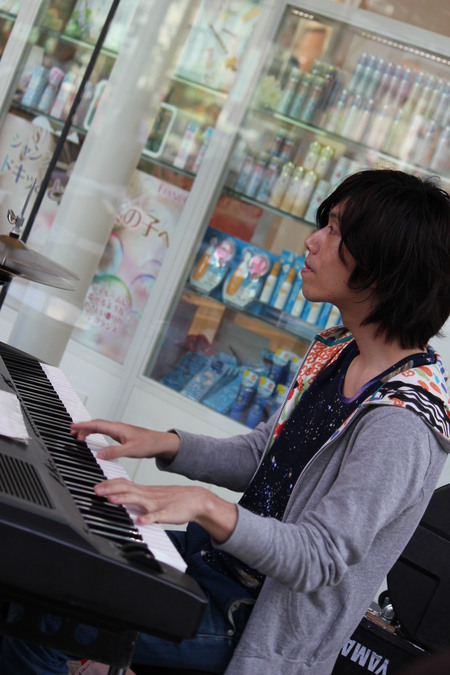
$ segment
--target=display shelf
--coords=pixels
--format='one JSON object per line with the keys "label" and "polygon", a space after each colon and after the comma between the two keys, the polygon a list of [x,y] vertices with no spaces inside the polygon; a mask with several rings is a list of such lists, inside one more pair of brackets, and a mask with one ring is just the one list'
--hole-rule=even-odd
{"label": "display shelf", "polygon": [[[34,43],[37,43],[41,41],[45,42],[47,39],[82,50],[92,52],[95,48],[95,42],[89,42],[81,38],[69,34],[63,31],[53,29],[45,25],[41,25],[38,30],[35,30]],[[104,46],[102,46],[99,52],[111,59],[116,59],[118,55],[118,51]]]}
{"label": "display shelf", "polygon": [[209,95],[225,100],[228,94],[228,91],[223,89],[218,89],[212,86],[199,82],[192,78],[188,78],[180,75],[174,74],[171,79],[174,83],[178,83],[185,86],[190,87]]}
{"label": "display shelf", "polygon": [[[450,170],[434,170],[423,162],[401,157],[369,142],[364,134],[359,140],[328,124],[323,114],[305,121],[277,110],[277,103],[261,102],[261,87],[271,76],[282,94],[294,66],[313,76],[314,61],[334,67],[339,74],[336,93],[348,85],[363,53],[433,76],[436,82],[449,80],[449,46],[441,37],[410,28],[352,6],[326,0],[282,0],[276,3],[236,0],[232,8],[244,8],[238,20],[240,42],[232,68],[210,26],[211,21],[223,40],[232,15],[228,3],[192,2],[181,31],[172,42],[163,77],[155,80],[154,91],[162,105],[137,165],[139,182],[162,186],[166,192],[144,206],[167,208],[163,198],[172,191],[183,203],[171,204],[171,246],[156,278],[139,287],[139,299],[132,299],[130,317],[139,322],[135,333],[127,325],[116,341],[105,328],[96,339],[82,341],[74,330],[71,341],[81,348],[79,362],[83,361],[83,349],[100,362],[110,359],[123,375],[124,385],[116,413],[122,415],[129,395],[139,382],[135,400],[142,400],[138,423],[143,423],[146,410],[155,408],[158,420],[161,414],[158,403],[162,395],[188,420],[194,411],[196,431],[210,416],[210,427],[226,432],[236,421],[160,383],[165,373],[185,351],[206,348],[212,359],[223,351],[245,364],[256,364],[262,351],[288,351],[301,356],[321,326],[287,312],[262,304],[233,306],[223,299],[223,286],[205,294],[190,285],[190,278],[212,229],[233,240],[237,252],[226,275],[240,266],[240,256],[246,246],[269,259],[272,267],[286,251],[297,262],[305,255],[305,240],[315,228],[313,209],[299,214],[237,187],[237,178],[248,147],[257,155],[269,151],[277,132],[292,140],[289,156],[282,160],[302,167],[311,142],[334,148],[334,154],[325,179],[328,193],[345,174],[366,167],[396,167],[449,181]],[[82,69],[95,43],[42,26],[36,33],[45,66],[59,66],[55,40],[69,56],[62,69]],[[15,101],[12,112],[30,120],[38,115],[47,119],[56,134],[64,127],[64,116],[58,118]],[[117,53],[105,46],[90,82],[94,87],[101,79],[108,80]],[[208,128],[216,129],[206,150],[207,164],[199,171],[195,163]],[[89,125],[78,123],[81,117],[71,125],[81,144],[89,145]],[[139,254],[139,261],[154,258],[137,243],[124,245],[125,254]],[[249,33],[248,12],[259,40],[246,42]],[[342,175],[333,176],[340,158],[346,162]],[[135,95],[123,85],[129,102]],[[116,245],[122,234],[113,231]],[[68,159],[75,162],[76,147]],[[310,194],[311,207],[319,205]],[[184,156],[176,157],[184,143]],[[208,14],[215,10],[215,22]]]}
{"label": "display shelf", "polygon": [[[279,398],[287,394],[287,382],[291,376],[288,371],[296,369],[317,329],[311,325],[303,327],[304,335],[300,336],[293,327],[285,326],[289,319],[280,312],[274,310],[269,320],[255,316],[249,311],[237,311],[230,305],[187,286],[183,292],[173,329],[166,340],[156,367],[146,374],[161,385],[175,391],[178,395],[223,415],[247,426],[255,426],[260,420],[269,418],[276,402],[272,392]],[[252,401],[235,406],[242,378],[251,379],[253,385],[260,388],[261,404],[257,411],[250,411]]]}
{"label": "display shelf", "polygon": [[314,229],[316,224],[312,221],[308,221],[303,218],[296,216],[288,211],[284,211],[280,208],[275,207],[266,202],[261,201],[255,198],[252,198],[240,191],[234,189],[233,187],[225,186],[223,192],[225,194],[231,197],[238,199],[243,202],[263,209],[276,217],[288,218],[304,225],[309,228]]}
{"label": "display shelf", "polygon": [[[223,93],[200,83],[180,77],[174,77],[168,82],[166,100],[162,103],[142,153],[142,159],[163,166],[194,180],[200,164],[199,152],[203,156],[219,113],[221,103],[226,98]],[[17,92],[12,104],[12,109],[32,118],[38,116],[46,118],[54,129],[58,131],[63,127],[75,92],[75,87],[64,105],[58,106],[58,116],[44,110],[40,110],[36,105],[26,105],[21,101],[27,92]],[[86,135],[93,121],[99,96],[94,90],[94,85],[88,82],[72,124],[72,129],[82,137]],[[102,79],[97,85],[106,84],[106,80]],[[189,132],[192,128],[192,138],[189,138]],[[182,148],[187,148],[184,157]],[[67,72],[71,72],[70,65]]]}
{"label": "display shelf", "polygon": [[[339,319],[337,308],[308,302],[302,305],[300,265],[305,253],[305,240],[314,229],[317,208],[346,175],[365,168],[396,168],[420,175],[438,177],[445,187],[450,173],[443,164],[433,166],[434,153],[449,123],[445,111],[449,74],[447,59],[429,50],[416,49],[394,22],[387,21],[386,34],[377,23],[372,31],[363,11],[344,13],[332,3],[318,2],[311,11],[295,1],[282,3],[271,48],[242,121],[220,193],[172,321],[166,333],[166,348],[178,335],[189,336],[190,327],[213,359],[223,349],[234,357],[252,339],[255,359],[262,340],[270,335],[271,349],[292,350],[292,338],[306,346],[319,330]],[[245,267],[246,248],[255,256],[266,256],[276,270],[275,297],[286,280],[289,300],[258,300],[269,275],[262,277],[257,291],[251,285],[250,263]],[[234,276],[241,285],[235,296],[236,306],[228,302],[227,285],[231,285]],[[187,306],[193,314],[182,327],[181,315]],[[365,103],[369,85],[373,88],[369,102]],[[254,294],[246,305],[245,292]],[[158,379],[157,369],[147,375]],[[218,340],[223,330],[228,338]],[[192,285],[194,272],[198,280]],[[169,353],[161,351],[163,360]]]}
{"label": "display shelf", "polygon": [[[368,166],[385,165],[390,165],[394,168],[412,172],[420,171],[423,175],[436,176],[435,172],[427,166],[423,166],[419,163],[413,162],[382,150],[377,150],[362,141],[357,141],[347,136],[332,132],[322,127],[300,121],[287,115],[283,115],[275,110],[252,109],[252,114],[256,116],[261,116],[265,118],[266,125],[272,122],[274,127],[279,128],[280,123],[292,128],[300,130],[306,133],[312,134],[330,144],[330,142],[344,146],[355,154],[364,155],[368,161]],[[445,181],[450,180],[450,172],[441,172],[441,178]]]}
{"label": "display shelf", "polygon": [[[221,306],[223,310],[227,309],[234,313],[244,316],[249,320],[245,322],[249,331],[260,335],[265,333],[267,325],[278,331],[278,342],[282,340],[280,333],[288,335],[295,339],[309,343],[321,328],[315,324],[309,323],[297,317],[295,317],[281,310],[278,310],[267,305],[264,306],[256,300],[254,304],[263,314],[256,314],[250,310],[240,309],[223,300],[221,301],[206,294],[202,294],[197,290],[188,285],[185,290],[183,298],[194,304],[200,304],[206,297],[211,303],[209,310],[213,312],[217,308]],[[274,332],[270,331],[271,339]]]}

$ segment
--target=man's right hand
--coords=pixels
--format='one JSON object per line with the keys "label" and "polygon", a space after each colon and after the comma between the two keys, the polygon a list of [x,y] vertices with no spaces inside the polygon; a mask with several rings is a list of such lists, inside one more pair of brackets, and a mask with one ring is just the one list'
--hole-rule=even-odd
{"label": "man's right hand", "polygon": [[168,462],[173,461],[179,449],[180,440],[177,434],[170,432],[161,432],[120,422],[114,422],[100,419],[96,419],[91,421],[72,423],[71,428],[71,434],[83,442],[91,434],[98,433],[109,436],[120,444],[103,447],[97,453],[98,457],[104,459],[114,459],[120,457],[147,458],[157,457]]}

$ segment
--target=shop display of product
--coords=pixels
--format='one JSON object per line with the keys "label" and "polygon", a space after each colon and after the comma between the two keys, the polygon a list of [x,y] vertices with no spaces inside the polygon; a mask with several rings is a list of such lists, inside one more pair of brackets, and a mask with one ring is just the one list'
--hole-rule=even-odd
{"label": "shop display of product", "polygon": [[276,383],[268,377],[261,375],[259,379],[256,390],[245,420],[245,424],[251,428],[255,428],[260,422],[264,420],[264,413],[265,413],[268,401],[271,400],[275,390]]}
{"label": "shop display of product", "polygon": [[274,264],[269,274],[266,279],[265,283],[259,297],[259,301],[263,303],[269,303],[271,299],[280,272],[281,266],[281,262],[277,260]]}
{"label": "shop display of product", "polygon": [[301,357],[287,350],[277,349],[275,351],[264,350],[260,353],[258,363],[238,365],[234,356],[221,351],[214,355],[208,356],[202,353],[187,352],[159,382],[235,420],[253,428],[262,420],[267,420],[283,402],[287,392],[287,388],[300,365]]}
{"label": "shop display of product", "polygon": [[295,201],[302,185],[305,172],[304,168],[301,166],[296,166],[291,176],[282,200],[279,206],[280,210],[287,212],[292,212]]}
{"label": "shop display of product", "polygon": [[69,112],[71,106],[76,94],[76,76],[74,72],[68,71],[64,76],[57,92],[50,110],[50,116],[60,119],[66,117]]}
{"label": "shop display of product", "polygon": [[[329,144],[324,144],[315,139],[310,142],[301,160],[301,164],[297,164],[292,161],[283,162],[281,157],[286,145],[286,138],[281,131],[277,131],[272,139],[268,144],[268,150],[259,153],[248,147],[243,160],[235,184],[234,189],[259,202],[267,204],[282,211],[313,222],[315,217],[305,217],[314,195],[317,201],[318,195],[315,191],[320,183],[321,189],[321,198],[326,197],[323,193],[325,183],[323,182],[332,171],[334,162],[340,161],[335,158],[335,148]],[[288,136],[287,141],[290,155],[295,147],[292,138]],[[348,165],[354,166],[349,159],[345,158]],[[330,186],[337,182],[338,178],[330,182]]]}
{"label": "shop display of product", "polygon": [[49,73],[47,83],[39,100],[37,107],[38,111],[48,114],[52,107],[62,81],[64,76],[64,71],[57,67],[52,67]]}
{"label": "shop display of product", "polygon": [[194,265],[190,277],[190,284],[195,288],[201,292],[208,293],[220,285],[226,275],[236,253],[236,245],[232,238],[223,235],[217,232],[208,234],[200,250],[200,252]]}
{"label": "shop display of product", "polygon": [[[437,68],[433,75],[412,49],[396,49],[395,43],[385,48],[366,39],[369,50],[384,51],[385,57],[362,50],[363,35],[350,36],[339,45],[338,66],[315,58],[308,72],[294,44],[303,28],[290,38],[276,47],[288,54],[283,70],[271,76],[277,94],[249,111],[250,123],[241,130],[241,151],[235,154],[229,185],[233,185],[234,200],[242,209],[241,221],[249,213],[264,213],[252,238],[259,246],[212,228],[207,230],[189,277],[189,286],[199,294],[205,294],[221,303],[220,310],[230,318],[234,311],[243,313],[242,325],[257,318],[270,325],[268,331],[284,333],[306,340],[313,330],[333,327],[342,321],[338,308],[326,302],[312,302],[303,296],[301,270],[304,264],[302,234],[315,220],[318,207],[344,178],[366,164],[381,163],[411,165],[450,176],[450,83]],[[298,370],[301,357],[285,350],[266,350],[255,363],[243,363],[236,357],[220,350],[213,355],[188,350],[183,345],[183,355],[160,380],[162,384],[187,397],[252,428],[272,414],[285,401],[288,384]],[[73,60],[74,71],[51,65],[46,55],[42,65],[28,68],[26,86],[20,89],[21,105],[62,121],[67,116],[80,84],[80,63]],[[184,122],[173,158],[174,174],[198,173],[208,149],[214,130],[197,110]],[[72,123],[88,129],[108,80],[87,84]],[[201,44],[192,32],[190,43],[198,45],[185,69],[194,71],[194,61],[206,64],[209,60],[200,56]],[[330,58],[337,39],[327,36],[323,48],[324,59]],[[298,246],[289,229],[297,227],[300,232]],[[329,22],[324,22],[325,31],[333,32]],[[234,224],[227,231],[240,234]],[[297,251],[281,250],[283,246],[292,246]],[[204,75],[206,84],[218,86]],[[77,7],[87,3],[77,0]]]}
{"label": "shop display of product", "polygon": [[40,100],[48,81],[49,73],[49,69],[43,66],[38,66],[33,72],[21,100],[22,105],[31,108],[36,108]]}
{"label": "shop display of product", "polygon": [[231,269],[222,286],[222,297],[224,302],[240,309],[244,309],[249,307],[259,294],[263,283],[263,279],[269,270],[270,266],[270,259],[268,255],[252,247],[249,246],[242,249],[239,262],[235,267]]}
{"label": "shop display of product", "polygon": [[243,191],[249,198],[256,198],[258,190],[264,178],[265,172],[270,159],[269,153],[261,152],[255,159],[249,179]]}
{"label": "shop display of product", "polygon": [[304,72],[294,65],[282,89],[281,98],[276,111],[294,120],[322,128],[329,132],[363,144],[368,147],[432,169],[446,171],[440,158],[442,145],[441,139],[446,137],[446,131],[450,121],[450,82],[406,65],[387,60],[383,57],[363,51],[350,71],[315,60],[309,72]]}

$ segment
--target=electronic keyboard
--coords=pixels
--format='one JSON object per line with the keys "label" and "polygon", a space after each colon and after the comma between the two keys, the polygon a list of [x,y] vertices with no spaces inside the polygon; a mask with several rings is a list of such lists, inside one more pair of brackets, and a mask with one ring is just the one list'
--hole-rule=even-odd
{"label": "electronic keyboard", "polygon": [[10,600],[33,603],[42,608],[86,623],[155,634],[177,641],[195,635],[207,602],[197,583],[185,573],[185,564],[163,529],[159,525],[139,526],[136,522],[137,514],[96,495],[92,487],[102,479],[128,475],[118,461],[97,460],[96,449],[108,442],[99,434],[88,438],[89,445],[70,435],[70,422],[89,419],[87,412],[60,369],[40,363],[36,358],[0,343],[0,389],[15,394],[19,400],[29,438],[27,443],[0,435],[0,539],[2,546],[0,569],[0,594]]}

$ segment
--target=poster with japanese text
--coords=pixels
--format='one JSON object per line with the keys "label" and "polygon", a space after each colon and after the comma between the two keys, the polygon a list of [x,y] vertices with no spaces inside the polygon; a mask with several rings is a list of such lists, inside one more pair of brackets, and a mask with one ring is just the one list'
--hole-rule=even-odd
{"label": "poster with japanese text", "polygon": [[[17,214],[21,212],[29,192],[34,185],[34,196],[38,193],[40,186],[46,172],[56,145],[57,139],[51,129],[43,127],[38,123],[33,123],[9,113],[6,118],[0,133],[0,189],[1,233],[8,233],[10,229],[6,216],[10,208]],[[54,206],[52,209],[54,218]],[[32,198],[30,204],[34,203]],[[25,218],[29,215],[27,211]]]}
{"label": "poster with japanese text", "polygon": [[119,362],[123,362],[170,244],[189,192],[137,170],[128,189],[128,193],[117,214],[114,226],[97,271],[86,296],[83,308],[72,334],[74,339]]}

